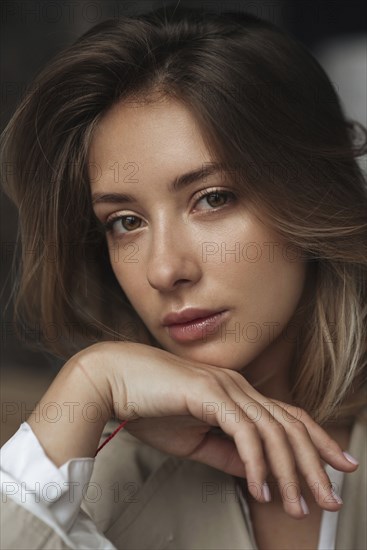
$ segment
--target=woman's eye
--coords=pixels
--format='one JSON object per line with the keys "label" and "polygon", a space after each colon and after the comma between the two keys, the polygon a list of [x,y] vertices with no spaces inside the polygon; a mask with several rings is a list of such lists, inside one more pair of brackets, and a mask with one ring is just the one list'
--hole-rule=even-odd
{"label": "woman's eye", "polygon": [[[124,216],[117,216],[107,221],[104,225],[107,232],[111,231],[118,234],[125,233],[139,228],[139,224],[141,223],[141,219],[135,216],[131,215]],[[127,231],[122,231],[125,229]]]}
{"label": "woman's eye", "polygon": [[198,203],[202,202],[205,199],[209,205],[213,208],[224,206],[229,201],[234,199],[234,194],[230,192],[224,191],[212,191],[208,193],[203,193],[197,202]]}
{"label": "woman's eye", "polygon": [[[112,232],[115,236],[122,235],[140,228],[140,225],[142,221],[139,217],[132,215],[127,215],[121,216],[115,215],[103,224],[106,232]],[[205,200],[211,208],[208,209],[204,208],[204,210],[211,210],[225,205],[235,199],[235,195],[232,192],[215,190],[216,191],[205,192],[201,192],[198,199],[196,201],[196,205],[203,202]]]}

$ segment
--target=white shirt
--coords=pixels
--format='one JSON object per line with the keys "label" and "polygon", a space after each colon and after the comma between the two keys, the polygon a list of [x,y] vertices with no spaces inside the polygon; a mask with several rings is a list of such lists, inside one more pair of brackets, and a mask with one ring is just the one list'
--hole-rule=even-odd
{"label": "white shirt", "polygon": [[[99,531],[93,521],[81,514],[80,507],[83,498],[91,499],[98,498],[98,488],[90,482],[95,458],[81,458],[71,459],[59,468],[48,458],[36,436],[27,422],[23,422],[16,433],[1,448],[0,486],[3,501],[9,497],[46,523],[62,538],[67,545],[76,550],[83,549],[95,549],[116,550],[115,546]],[[318,550],[335,550],[335,539],[339,512],[330,512],[323,510],[318,546]],[[327,464],[325,469],[333,484],[340,492],[344,474]],[[253,535],[248,506],[241,492],[238,492],[248,527]]]}
{"label": "white shirt", "polygon": [[59,468],[48,458],[36,436],[27,422],[23,422],[16,433],[1,448],[0,486],[3,500],[9,497],[28,510],[47,524],[59,535],[70,548],[77,549],[97,549],[116,550],[115,546],[101,533],[97,529],[93,521],[80,513],[80,507],[83,497],[96,498],[96,489],[90,482],[95,459],[91,457],[71,459]]}

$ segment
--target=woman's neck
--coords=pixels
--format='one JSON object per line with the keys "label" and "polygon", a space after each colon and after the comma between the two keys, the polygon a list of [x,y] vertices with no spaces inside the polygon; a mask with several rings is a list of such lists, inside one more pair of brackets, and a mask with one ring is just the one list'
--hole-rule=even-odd
{"label": "woman's neck", "polygon": [[273,343],[269,346],[253,361],[248,364],[240,371],[249,383],[256,389],[266,397],[279,400],[287,403],[292,404],[290,374],[294,361],[296,349],[295,343],[285,339],[283,333],[275,339]]}

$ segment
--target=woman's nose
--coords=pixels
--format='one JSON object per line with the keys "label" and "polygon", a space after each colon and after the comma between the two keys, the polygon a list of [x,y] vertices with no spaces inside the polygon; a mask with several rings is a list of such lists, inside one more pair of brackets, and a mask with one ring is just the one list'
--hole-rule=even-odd
{"label": "woman's nose", "polygon": [[152,237],[152,241],[147,266],[147,278],[151,286],[155,289],[164,292],[175,290],[181,285],[188,285],[196,283],[201,277],[201,264],[198,252],[195,248],[193,241],[188,236],[184,237],[179,231],[161,231]]}

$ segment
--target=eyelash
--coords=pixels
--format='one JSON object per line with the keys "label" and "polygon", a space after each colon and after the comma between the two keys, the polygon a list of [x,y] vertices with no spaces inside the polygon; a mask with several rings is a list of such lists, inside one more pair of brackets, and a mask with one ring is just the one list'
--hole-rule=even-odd
{"label": "eyelash", "polygon": [[[198,197],[196,201],[195,205],[202,200],[202,199],[212,195],[221,195],[231,199],[228,201],[230,202],[236,199],[236,196],[232,192],[224,190],[218,189],[213,189],[209,191],[203,190],[198,193]],[[104,230],[108,233],[113,231],[113,227],[116,222],[123,219],[130,218],[138,218],[140,217],[130,214],[124,215],[122,216],[118,214],[113,214],[107,221],[103,223]],[[214,207],[206,213],[215,212],[221,208],[223,208],[227,205],[228,199],[225,204],[218,207]],[[133,233],[134,229],[130,231],[124,228],[126,232],[122,234]]]}

